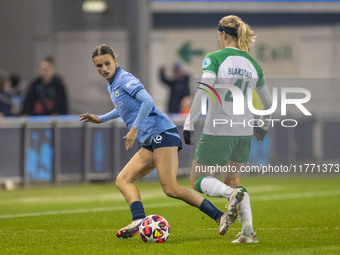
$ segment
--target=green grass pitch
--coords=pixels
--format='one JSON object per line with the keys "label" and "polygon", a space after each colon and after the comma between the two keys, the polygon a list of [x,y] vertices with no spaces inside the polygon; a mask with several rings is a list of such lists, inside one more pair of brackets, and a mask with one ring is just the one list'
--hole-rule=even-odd
{"label": "green grass pitch", "polygon": [[[247,178],[242,181],[249,192],[252,206],[254,227],[259,240],[259,244],[231,244],[241,227],[240,223],[235,223],[224,236],[218,235],[217,225],[208,217],[195,208],[191,207],[180,201],[166,197],[162,192],[158,182],[138,182],[147,214],[158,214],[164,216],[168,221],[171,227],[170,237],[165,244],[145,244],[138,235],[128,240],[120,240],[115,235],[116,231],[130,222],[131,216],[129,210],[117,188],[112,184],[65,185],[49,187],[31,187],[9,191],[0,191],[0,254],[177,254],[309,254],[340,254],[340,179],[285,179]],[[209,198],[222,211],[226,201],[221,198]],[[180,180],[181,184],[189,187],[189,180]]]}

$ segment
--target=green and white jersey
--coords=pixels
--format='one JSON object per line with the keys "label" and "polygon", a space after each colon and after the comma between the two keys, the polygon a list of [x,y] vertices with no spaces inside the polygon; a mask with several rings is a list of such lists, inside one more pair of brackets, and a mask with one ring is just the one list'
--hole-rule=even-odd
{"label": "green and white jersey", "polygon": [[[256,61],[247,53],[238,49],[229,47],[206,55],[202,66],[203,76],[209,72],[209,77],[215,77],[215,81],[211,85],[214,87],[222,102],[222,106],[216,99],[216,104],[211,97],[208,96],[208,109],[204,127],[203,133],[208,135],[227,136],[245,136],[252,135],[254,122],[252,121],[248,125],[248,121],[254,119],[253,115],[249,109],[247,99],[248,88],[251,88],[251,93],[256,87],[260,88],[265,85],[262,69]],[[244,115],[237,115],[233,114],[233,93],[227,88],[216,88],[217,84],[222,86],[227,85],[237,86],[244,95]]]}

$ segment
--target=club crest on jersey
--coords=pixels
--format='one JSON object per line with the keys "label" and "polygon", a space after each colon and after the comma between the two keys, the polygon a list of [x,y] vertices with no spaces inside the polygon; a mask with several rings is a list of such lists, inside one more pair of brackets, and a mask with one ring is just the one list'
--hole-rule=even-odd
{"label": "club crest on jersey", "polygon": [[118,97],[119,97],[119,91],[117,89],[115,92],[115,96]]}
{"label": "club crest on jersey", "polygon": [[206,68],[211,64],[211,60],[209,58],[205,58],[202,65],[202,68]]}
{"label": "club crest on jersey", "polygon": [[161,143],[162,139],[162,136],[161,135],[157,135],[154,139],[154,142],[158,144]]}

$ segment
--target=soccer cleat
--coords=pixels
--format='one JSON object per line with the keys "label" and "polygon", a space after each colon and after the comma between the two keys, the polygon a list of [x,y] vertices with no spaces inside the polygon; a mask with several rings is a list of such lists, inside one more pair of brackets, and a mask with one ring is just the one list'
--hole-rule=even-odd
{"label": "soccer cleat", "polygon": [[240,232],[237,236],[238,238],[230,243],[258,243],[257,236],[256,238],[256,233],[254,232],[249,236],[244,235],[243,232]]}
{"label": "soccer cleat", "polygon": [[228,229],[227,220],[228,216],[227,218],[227,213],[224,213],[221,217],[218,223],[219,227],[219,231],[220,235],[225,235]]}
{"label": "soccer cleat", "polygon": [[220,219],[218,223],[219,227],[219,231],[220,235],[225,235],[229,227],[230,226],[235,222],[238,215],[237,206],[237,204],[241,201],[242,201],[244,194],[244,190],[241,188],[237,188],[231,193],[229,201],[227,205],[226,204],[227,212],[228,213],[223,214]]}
{"label": "soccer cleat", "polygon": [[238,214],[237,206],[239,202],[241,202],[243,198],[244,194],[244,190],[241,188],[235,188],[233,192],[230,197],[228,204],[226,205],[227,211],[227,218],[226,220],[227,228],[232,225],[236,221]]}
{"label": "soccer cleat", "polygon": [[142,223],[143,219],[139,219],[132,222],[127,226],[119,230],[116,234],[117,237],[121,239],[128,239],[132,237],[138,233],[140,224]]}

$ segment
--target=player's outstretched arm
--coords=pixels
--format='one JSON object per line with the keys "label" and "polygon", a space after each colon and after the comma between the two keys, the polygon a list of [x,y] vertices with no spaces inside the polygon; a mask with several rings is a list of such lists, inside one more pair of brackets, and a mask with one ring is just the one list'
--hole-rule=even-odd
{"label": "player's outstretched arm", "polygon": [[87,114],[82,114],[81,113],[80,118],[79,120],[81,121],[88,122],[98,124],[102,123],[101,122],[101,121],[99,117],[93,114],[85,113]]}
{"label": "player's outstretched arm", "polygon": [[[201,104],[202,100],[201,99],[204,94],[205,93],[201,90],[197,90],[192,104],[190,108],[190,111],[186,118],[185,123],[183,129],[183,135],[185,142],[185,144],[191,145],[193,144],[192,139],[194,132],[194,123],[199,119],[201,112]],[[217,76],[209,72],[204,72],[201,79],[201,82],[207,84],[213,87]]]}
{"label": "player's outstretched arm", "polygon": [[119,112],[115,109],[112,110],[112,111],[103,115],[97,116],[96,115],[87,113],[85,114],[80,115],[80,121],[89,122],[97,124],[103,123],[117,118],[119,117]]}

